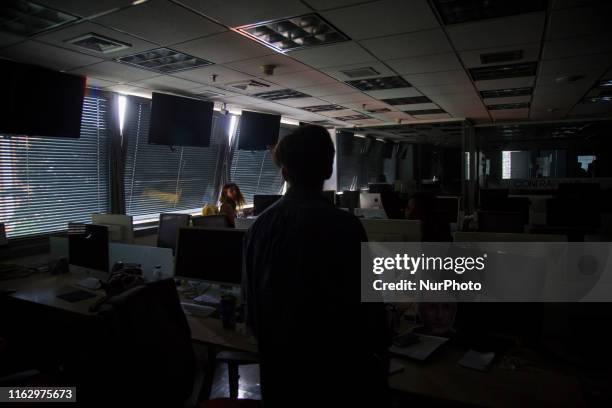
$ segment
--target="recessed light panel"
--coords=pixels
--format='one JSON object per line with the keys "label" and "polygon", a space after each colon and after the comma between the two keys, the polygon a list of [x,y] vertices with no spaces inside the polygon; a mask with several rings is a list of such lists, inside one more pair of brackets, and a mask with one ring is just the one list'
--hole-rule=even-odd
{"label": "recessed light panel", "polygon": [[529,108],[530,104],[531,103],[525,102],[521,103],[511,103],[505,104],[487,105],[487,109],[490,110],[501,110],[516,109]]}
{"label": "recessed light panel", "polygon": [[344,81],[348,84],[362,91],[370,91],[390,89],[409,87],[412,86],[405,80],[399,76],[392,76],[388,77],[365,79],[348,81]]}
{"label": "recessed light panel", "polygon": [[259,98],[264,99],[269,101],[273,101],[285,99],[293,99],[297,98],[310,97],[310,95],[305,94],[301,92],[289,89],[284,89],[282,90],[272,91],[254,94],[253,96]]}
{"label": "recessed light panel", "polygon": [[547,7],[547,0],[516,0],[508,1],[500,0],[496,1],[486,0],[433,0],[434,5],[446,25],[514,15],[539,11],[545,11]]}
{"label": "recessed light panel", "polygon": [[74,45],[81,48],[105,54],[126,49],[131,47],[131,45],[120,41],[116,40],[94,33],[87,33],[87,34],[74,38],[65,41],[66,43]]}
{"label": "recessed light panel", "polygon": [[521,88],[515,88],[492,90],[480,91],[481,96],[485,99],[488,98],[495,98],[504,97],[519,96],[530,95],[534,92],[532,87],[523,87]]}
{"label": "recessed light panel", "polygon": [[470,75],[474,81],[521,77],[536,76],[537,62],[526,62],[524,63],[520,63],[473,68],[469,69]]}
{"label": "recessed light panel", "polygon": [[313,13],[292,18],[279,20],[240,27],[237,30],[245,35],[265,44],[278,51],[282,52],[346,41],[350,39],[346,36],[317,14]]}
{"label": "recessed light panel", "polygon": [[4,31],[23,36],[30,36],[77,20],[78,17],[44,6],[31,2],[20,0],[3,0],[0,7],[0,31]]}
{"label": "recessed light panel", "polygon": [[482,64],[488,64],[515,61],[521,60],[523,57],[523,50],[514,50],[512,51],[508,51],[493,53],[481,54],[480,59]]}
{"label": "recessed light panel", "polygon": [[160,48],[136,54],[119,58],[116,60],[122,63],[138,67],[163,73],[172,73],[213,64],[209,61],[202,59],[167,48]]}
{"label": "recessed light panel", "polygon": [[305,107],[300,108],[313,113],[329,111],[334,111],[347,109],[345,107],[337,105],[318,105],[316,106]]}
{"label": "recessed light panel", "polygon": [[425,110],[419,110],[403,111],[406,113],[414,116],[417,115],[422,115],[437,114],[448,113],[442,109],[427,109]]}
{"label": "recessed light panel", "polygon": [[354,114],[356,115],[351,115],[339,117],[335,117],[334,119],[345,121],[354,121],[359,120],[370,119],[370,117],[362,114]]}
{"label": "recessed light panel", "polygon": [[432,101],[428,97],[424,96],[416,96],[414,97],[406,97],[386,99],[382,99],[381,101],[386,103],[390,105],[401,105],[414,104],[429,103]]}

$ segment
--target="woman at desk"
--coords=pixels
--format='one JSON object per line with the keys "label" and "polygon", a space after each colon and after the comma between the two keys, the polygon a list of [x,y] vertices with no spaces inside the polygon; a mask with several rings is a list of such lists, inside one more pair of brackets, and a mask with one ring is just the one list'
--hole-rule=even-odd
{"label": "woman at desk", "polygon": [[233,183],[226,183],[223,187],[220,199],[219,214],[222,214],[226,216],[231,226],[235,226],[235,221],[237,213],[237,209],[245,205],[245,200],[237,184]]}

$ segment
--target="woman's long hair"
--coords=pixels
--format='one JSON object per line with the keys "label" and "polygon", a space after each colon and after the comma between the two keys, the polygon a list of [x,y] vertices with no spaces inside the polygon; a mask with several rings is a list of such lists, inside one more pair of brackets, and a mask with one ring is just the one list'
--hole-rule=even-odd
{"label": "woman's long hair", "polygon": [[[237,184],[233,183],[228,183],[223,186],[220,199],[220,203],[223,204],[227,203],[231,205],[235,208],[240,208],[246,204],[244,197],[239,188]],[[230,188],[234,188],[236,191],[236,199],[235,201],[228,197],[227,193]]]}

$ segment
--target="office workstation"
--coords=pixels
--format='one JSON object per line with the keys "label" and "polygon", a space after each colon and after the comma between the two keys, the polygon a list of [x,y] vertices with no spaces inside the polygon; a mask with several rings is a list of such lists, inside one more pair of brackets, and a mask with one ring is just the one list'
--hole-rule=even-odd
{"label": "office workstation", "polygon": [[[612,299],[604,278],[612,269],[607,244],[612,241],[612,52],[609,47],[611,6],[605,2],[402,0],[261,0],[221,2],[182,0],[109,1],[15,0],[1,6],[0,25],[0,385],[0,403],[75,401],[76,406],[157,405],[172,407],[300,407],[326,403],[339,406],[597,407],[612,404],[612,348],[609,343]],[[488,269],[477,276],[501,293],[519,287],[519,295],[461,297],[449,289],[442,298],[412,295],[400,301],[384,292],[373,300],[365,295],[369,256],[392,258],[400,250],[424,259],[442,248],[454,260],[485,254]],[[57,389],[61,394],[32,396],[15,390]],[[559,259],[578,252],[576,274]],[[462,283],[474,274],[457,272]]]}

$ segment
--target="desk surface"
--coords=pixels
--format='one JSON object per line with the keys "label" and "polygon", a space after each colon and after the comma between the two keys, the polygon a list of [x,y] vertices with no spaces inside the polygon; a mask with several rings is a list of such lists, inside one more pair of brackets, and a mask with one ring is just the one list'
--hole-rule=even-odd
{"label": "desk surface", "polygon": [[[461,367],[457,363],[467,350],[450,345],[445,345],[424,362],[420,362],[404,359],[395,359],[405,368],[401,372],[391,375],[389,380],[391,388],[396,391],[431,398],[485,406],[507,407],[526,406],[566,406],[579,407],[585,405],[576,375],[566,374],[546,364],[534,353],[527,350],[514,350],[509,355],[531,363],[515,370],[504,368],[497,358],[489,372],[484,373]],[[71,312],[88,315],[90,305],[102,296],[101,291],[96,291],[97,297],[73,303],[59,299],[56,295],[76,289],[74,282],[80,278],[71,274],[54,276],[39,273],[26,278],[0,282],[0,289],[12,288],[18,291],[12,297],[26,301],[62,309]],[[194,341],[222,348],[247,351],[256,351],[256,346],[252,338],[240,333],[223,329],[220,319],[187,316]]]}

